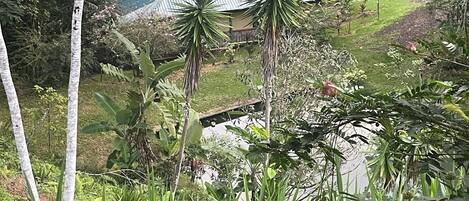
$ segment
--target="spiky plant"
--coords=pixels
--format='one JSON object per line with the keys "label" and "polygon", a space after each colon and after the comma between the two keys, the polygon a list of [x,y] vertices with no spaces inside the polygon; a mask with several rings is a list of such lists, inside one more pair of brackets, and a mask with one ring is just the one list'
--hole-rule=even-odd
{"label": "spiky plant", "polygon": [[186,1],[181,4],[177,4],[175,26],[176,34],[182,42],[185,47],[186,58],[184,84],[185,97],[184,118],[184,124],[182,134],[180,141],[180,148],[177,160],[174,179],[172,187],[173,195],[176,192],[180,173],[183,159],[184,161],[184,152],[189,126],[189,116],[191,108],[191,99],[194,92],[196,91],[201,70],[204,51],[204,47],[215,45],[220,41],[228,37],[223,31],[222,28],[227,26],[223,24],[223,19],[228,17],[224,13],[218,11],[214,0],[194,0],[192,1]]}

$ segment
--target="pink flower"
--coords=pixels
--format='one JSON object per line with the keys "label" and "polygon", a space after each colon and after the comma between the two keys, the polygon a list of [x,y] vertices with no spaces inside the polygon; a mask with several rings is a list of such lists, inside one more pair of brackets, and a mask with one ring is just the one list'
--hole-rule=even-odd
{"label": "pink flower", "polygon": [[412,42],[408,41],[406,44],[406,48],[411,51],[414,52],[418,51],[417,50],[417,44],[416,42]]}

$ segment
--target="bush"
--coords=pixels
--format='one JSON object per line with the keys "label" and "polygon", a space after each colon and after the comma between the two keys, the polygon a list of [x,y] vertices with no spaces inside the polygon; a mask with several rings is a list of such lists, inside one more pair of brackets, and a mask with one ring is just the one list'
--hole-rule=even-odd
{"label": "bush", "polygon": [[[17,12],[4,15],[0,15],[0,18],[14,18],[15,20],[4,25],[3,29],[7,34],[5,39],[10,53],[14,55],[11,60],[13,74],[30,84],[53,85],[58,85],[64,81],[68,80],[70,49],[70,36],[71,24],[70,20],[72,15],[73,1],[49,0],[51,1],[8,1],[8,4],[0,3],[0,10],[18,7]],[[83,18],[82,64],[84,73],[88,73],[96,71],[99,63],[98,57],[102,57],[101,52],[103,47],[101,41],[117,18],[118,14],[115,0],[95,0],[91,1],[87,1]]]}
{"label": "bush", "polygon": [[[65,145],[66,121],[67,98],[51,87],[44,88],[36,85],[34,88],[40,100],[31,108],[25,108],[25,122],[30,125],[33,125],[27,131],[30,145],[33,151],[40,156],[46,156],[50,159],[50,154],[63,153]],[[45,152],[49,153],[49,155],[43,154]]]}

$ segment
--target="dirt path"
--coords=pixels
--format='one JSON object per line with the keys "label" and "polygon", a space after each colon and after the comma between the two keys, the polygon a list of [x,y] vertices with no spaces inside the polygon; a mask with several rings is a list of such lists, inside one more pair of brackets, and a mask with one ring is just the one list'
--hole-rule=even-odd
{"label": "dirt path", "polygon": [[386,36],[390,38],[394,41],[400,44],[404,44],[408,41],[412,41],[416,39],[427,35],[436,29],[440,24],[436,13],[432,11],[425,7],[421,7],[404,17],[400,20],[384,28],[380,31],[374,34],[377,36]]}

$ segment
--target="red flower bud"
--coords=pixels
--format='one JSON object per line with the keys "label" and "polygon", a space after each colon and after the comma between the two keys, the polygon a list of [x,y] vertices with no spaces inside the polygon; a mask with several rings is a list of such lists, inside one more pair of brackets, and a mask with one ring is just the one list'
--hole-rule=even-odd
{"label": "red flower bud", "polygon": [[329,80],[325,80],[323,84],[322,94],[326,96],[330,96],[333,97],[337,95],[337,90],[334,84]]}

